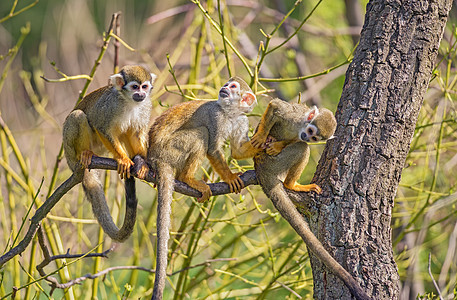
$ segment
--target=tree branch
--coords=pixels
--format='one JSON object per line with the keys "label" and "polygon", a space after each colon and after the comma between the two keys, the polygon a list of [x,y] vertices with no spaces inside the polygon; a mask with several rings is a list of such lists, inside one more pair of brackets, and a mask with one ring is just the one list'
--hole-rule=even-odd
{"label": "tree branch", "polygon": [[[31,224],[26,234],[20,243],[0,257],[0,268],[15,256],[25,251],[40,226],[40,223],[57,203],[69,190],[82,181],[84,170],[82,169],[77,172],[73,173],[67,180],[58,187],[55,191],[37,210],[35,214],[31,219]],[[117,163],[114,159],[94,156],[88,169],[117,170]],[[296,192],[288,190],[289,197],[296,206],[306,210],[309,206],[310,198],[308,194],[303,192]],[[200,192],[192,188],[181,181],[175,180],[174,190],[179,193],[189,196],[198,198],[202,196]],[[227,194],[231,192],[228,184],[223,182],[208,184],[212,192],[212,196]],[[255,172],[254,170],[250,170],[240,175],[245,187],[258,184]],[[139,170],[143,164],[146,164],[145,160],[139,156],[135,156],[133,160],[135,164],[132,168],[131,174],[136,177]],[[157,180],[155,175],[155,171],[151,169],[143,180],[156,184]]]}

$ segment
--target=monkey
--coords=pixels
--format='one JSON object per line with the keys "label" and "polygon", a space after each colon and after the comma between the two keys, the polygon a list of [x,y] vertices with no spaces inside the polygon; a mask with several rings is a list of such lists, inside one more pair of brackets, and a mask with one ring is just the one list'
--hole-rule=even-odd
{"label": "monkey", "polygon": [[[131,159],[136,155],[147,157],[147,137],[152,106],[150,97],[156,75],[148,72],[143,66],[132,65],[123,67],[119,73],[110,76],[110,84],[94,91],[84,97],[67,117],[63,126],[63,145],[67,163],[73,172],[84,169],[82,183],[85,194],[91,204],[93,212],[99,223],[107,235],[115,241],[122,242],[126,240],[133,231],[136,218],[136,210],[137,204],[134,178],[130,179],[130,168],[133,164]],[[104,194],[102,185],[96,171],[89,172],[88,168],[93,156],[103,154],[107,150],[112,153],[118,164],[117,170],[121,178],[125,178],[126,200],[126,210],[123,226],[119,229],[113,222]],[[138,172],[138,177],[144,177],[148,169],[142,166]]]}
{"label": "monkey", "polygon": [[170,108],[157,118],[150,129],[149,135],[148,162],[157,172],[158,203],[157,224],[157,247],[155,279],[152,299],[162,299],[165,285],[172,198],[174,179],[182,181],[201,192],[202,197],[197,199],[200,203],[208,200],[211,195],[211,191],[208,185],[203,181],[196,180],[194,176],[205,155],[213,168],[229,186],[231,192],[239,193],[243,187],[243,183],[238,173],[231,173],[222,151],[225,140],[230,140],[232,158],[239,159],[251,157],[259,151],[251,145],[248,137],[249,123],[246,113],[251,112],[256,102],[256,96],[244,80],[238,77],[233,77],[219,91],[217,101],[196,100],[179,104]]}
{"label": "monkey", "polygon": [[254,156],[254,166],[259,184],[264,192],[280,213],[300,236],[311,251],[335,274],[343,281],[357,299],[370,299],[351,275],[331,256],[312,232],[303,216],[300,214],[288,195],[286,189],[298,192],[312,192],[321,193],[321,188],[316,184],[303,185],[296,183],[308,162],[310,153],[308,143],[326,140],[331,138],[336,128],[336,120],[332,112],[326,109],[310,108],[303,104],[289,103],[279,99],[274,99],[269,104],[261,119],[254,135],[251,139],[252,145],[257,148],[267,147]]}

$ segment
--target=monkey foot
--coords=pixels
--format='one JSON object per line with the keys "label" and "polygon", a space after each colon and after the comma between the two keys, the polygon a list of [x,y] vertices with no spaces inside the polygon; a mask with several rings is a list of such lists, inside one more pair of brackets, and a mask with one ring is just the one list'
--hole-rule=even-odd
{"label": "monkey foot", "polygon": [[208,185],[204,181],[200,181],[201,184],[198,184],[198,186],[196,189],[203,195],[199,198],[197,198],[198,203],[202,203],[208,200],[213,194],[211,191],[211,190]]}
{"label": "monkey foot", "polygon": [[202,193],[202,197],[196,199],[200,203],[202,203],[208,200],[212,195],[211,189],[209,187],[205,182],[206,188],[202,189],[199,188],[198,190]]}
{"label": "monkey foot", "polygon": [[88,168],[89,164],[90,165],[92,157],[94,156],[94,153],[92,151],[88,150],[85,150],[81,153],[80,158],[80,164],[81,164],[83,169]]}
{"label": "monkey foot", "polygon": [[285,184],[285,187],[292,190],[299,192],[308,192],[313,191],[319,194],[322,192],[322,189],[316,184],[303,185],[297,184],[295,182],[295,184],[291,186]]}
{"label": "monkey foot", "polygon": [[141,179],[144,179],[147,174],[149,170],[149,169],[145,164],[143,165],[142,165],[140,169],[139,169],[137,173],[137,177]]}
{"label": "monkey foot", "polygon": [[130,167],[134,164],[131,159],[127,158],[129,157],[123,157],[125,158],[121,158],[117,159],[118,167],[117,169],[118,173],[119,174],[121,179],[128,178],[130,177]]}

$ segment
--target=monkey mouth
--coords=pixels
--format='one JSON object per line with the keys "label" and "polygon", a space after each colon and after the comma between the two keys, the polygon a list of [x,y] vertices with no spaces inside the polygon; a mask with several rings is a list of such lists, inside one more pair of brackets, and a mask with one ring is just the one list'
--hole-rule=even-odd
{"label": "monkey mouth", "polygon": [[227,89],[223,87],[224,88],[221,88],[219,92],[219,96],[222,98],[226,98],[229,97],[229,93],[228,89]]}

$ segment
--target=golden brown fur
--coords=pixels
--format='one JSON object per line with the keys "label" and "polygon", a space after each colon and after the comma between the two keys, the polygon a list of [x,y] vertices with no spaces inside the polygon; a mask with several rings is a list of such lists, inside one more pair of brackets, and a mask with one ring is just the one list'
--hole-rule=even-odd
{"label": "golden brown fur", "polygon": [[[149,124],[151,105],[149,97],[155,75],[149,73],[141,66],[126,66],[117,74],[111,76],[111,85],[97,89],[85,97],[66,118],[63,128],[63,144],[68,165],[73,172],[78,168],[85,168],[82,184],[87,198],[91,203],[94,214],[106,233],[114,240],[123,241],[131,234],[136,218],[136,200],[133,177],[126,182],[126,213],[122,228],[118,229],[111,218],[102,187],[96,171],[87,169],[93,155],[101,155],[108,150],[118,162],[118,171],[122,179],[130,177],[130,168],[133,164],[131,158],[138,154],[145,157],[147,149],[147,131]],[[143,177],[148,168],[140,169],[139,175]]]}
{"label": "golden brown fur", "polygon": [[[336,127],[336,121],[332,113],[325,109],[311,109],[303,104],[294,104],[276,99],[271,101],[262,117],[256,132],[251,141],[256,146],[265,145],[266,149],[254,157],[254,161],[257,178],[263,190],[280,213],[301,237],[311,251],[335,274],[342,279],[354,295],[359,299],[369,299],[354,279],[327,251],[311,231],[306,221],[289,198],[285,188],[299,192],[307,192],[312,191],[320,193],[322,188],[315,184],[303,185],[296,183],[308,162],[310,151],[307,142],[317,136],[316,140],[325,140],[332,136]],[[313,134],[302,135],[311,128]]]}
{"label": "golden brown fur", "polygon": [[[252,157],[257,150],[250,145],[248,137],[249,123],[245,113],[251,111],[256,99],[248,85],[241,78],[232,78],[221,88],[218,101],[194,101],[182,103],[171,108],[157,118],[151,128],[149,135],[149,141],[148,160],[157,171],[158,177],[157,262],[153,295],[152,299],[162,299],[166,276],[167,258],[173,184],[174,178],[184,182],[201,192],[202,196],[199,201],[206,201],[211,195],[211,190],[205,182],[195,179],[195,173],[206,155],[214,169],[229,186],[232,192],[239,192],[243,187],[243,183],[237,173],[233,173],[228,166],[223,153],[223,145],[226,140],[230,140],[233,157]],[[253,153],[247,153],[247,149],[252,149]]]}

